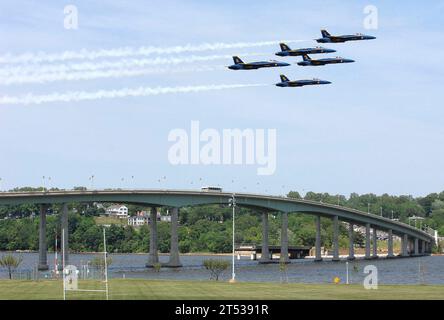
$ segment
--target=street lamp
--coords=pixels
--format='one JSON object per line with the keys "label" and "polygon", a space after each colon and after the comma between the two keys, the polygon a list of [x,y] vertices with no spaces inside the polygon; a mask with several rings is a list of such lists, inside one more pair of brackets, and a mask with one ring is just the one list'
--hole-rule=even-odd
{"label": "street lamp", "polygon": [[[42,176],[43,190],[44,193],[46,190],[45,178],[47,181],[48,179],[48,184],[50,183],[51,179],[51,177],[48,177]],[[49,184],[48,187],[49,189]]]}
{"label": "street lamp", "polygon": [[370,203],[368,203],[368,214],[370,214]]}
{"label": "street lamp", "polygon": [[236,202],[235,195],[234,192],[229,200],[229,206],[232,207],[232,277],[230,281],[233,282],[235,281],[235,214]]}
{"label": "street lamp", "polygon": [[93,190],[94,186],[94,177],[96,176],[92,175],[89,177],[89,179],[91,182],[91,190]]}

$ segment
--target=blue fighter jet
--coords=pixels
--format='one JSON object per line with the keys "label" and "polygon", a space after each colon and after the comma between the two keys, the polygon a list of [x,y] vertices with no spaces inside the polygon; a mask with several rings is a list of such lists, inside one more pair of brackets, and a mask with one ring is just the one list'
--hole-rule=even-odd
{"label": "blue fighter jet", "polygon": [[244,63],[239,57],[235,56],[233,56],[234,65],[228,66],[229,69],[234,70],[253,70],[262,68],[275,67],[281,67],[290,66],[290,64],[288,63],[280,62],[272,60],[273,61],[262,61],[258,62]]}
{"label": "blue fighter jet", "polygon": [[301,56],[305,54],[315,54],[328,53],[332,53],[336,52],[336,50],[324,48],[323,47],[307,48],[296,49],[292,50],[289,46],[284,43],[280,43],[280,45],[281,51],[276,53],[275,54],[275,55],[283,57],[288,56]]}
{"label": "blue fighter jet", "polygon": [[359,33],[354,35],[350,35],[332,36],[329,32],[325,30],[321,30],[322,38],[317,39],[315,40],[319,43],[343,43],[349,41],[368,40],[372,40],[377,38],[373,36],[364,35]]}
{"label": "blue fighter jet", "polygon": [[281,82],[275,84],[276,86],[281,87],[300,87],[308,85],[320,85],[331,84],[331,82],[323,80],[318,79],[306,80],[300,80],[290,81],[284,74],[280,75]]}
{"label": "blue fighter jet", "polygon": [[303,55],[303,61],[296,63],[300,66],[321,66],[329,64],[347,63],[351,63],[355,62],[354,60],[342,58],[342,57],[331,58],[317,59],[319,60],[312,59],[307,55]]}

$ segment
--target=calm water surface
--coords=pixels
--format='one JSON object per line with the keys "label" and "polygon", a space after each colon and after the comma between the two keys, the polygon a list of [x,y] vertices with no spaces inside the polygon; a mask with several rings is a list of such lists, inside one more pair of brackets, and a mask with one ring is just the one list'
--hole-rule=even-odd
{"label": "calm water surface", "polygon": [[[359,260],[349,263],[349,276],[352,283],[361,283],[366,275],[362,272],[365,266],[371,264],[378,268],[379,284],[439,284],[444,285],[444,256],[428,256],[416,258],[398,259]],[[132,254],[112,254],[112,263],[109,269],[109,277],[114,278],[174,279],[179,280],[205,280],[209,279],[209,272],[202,267],[203,260],[208,258],[223,259],[231,262],[231,256],[220,256],[198,255],[194,256],[182,255],[180,260],[184,267],[176,269],[163,268],[158,272],[145,267],[148,255]],[[296,283],[331,283],[334,277],[346,278],[346,261],[338,262],[325,261],[321,263],[315,263],[311,260],[293,260],[287,269],[288,281]],[[237,281],[254,282],[279,282],[283,276],[279,269],[279,264],[259,265],[256,261],[252,261],[247,257],[243,257],[239,260],[236,259],[236,277]],[[13,253],[24,258],[18,274],[30,273],[35,269],[38,258],[38,253]],[[76,265],[79,269],[98,254],[70,254],[70,264]],[[54,269],[54,254],[48,254],[48,261],[50,265],[50,269]],[[222,279],[229,279],[231,275],[231,267],[223,274]],[[168,255],[160,255],[160,262],[168,262]],[[7,274],[4,269],[0,269],[0,278],[6,278]],[[40,273],[40,276],[50,275],[46,273]]]}

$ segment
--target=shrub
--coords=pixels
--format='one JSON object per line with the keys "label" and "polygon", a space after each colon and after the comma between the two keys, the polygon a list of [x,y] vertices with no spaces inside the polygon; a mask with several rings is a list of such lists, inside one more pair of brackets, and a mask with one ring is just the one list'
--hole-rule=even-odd
{"label": "shrub", "polygon": [[218,281],[221,274],[228,268],[230,264],[229,261],[224,260],[212,259],[207,259],[203,261],[203,265],[206,269],[210,271],[210,280],[214,280]]}

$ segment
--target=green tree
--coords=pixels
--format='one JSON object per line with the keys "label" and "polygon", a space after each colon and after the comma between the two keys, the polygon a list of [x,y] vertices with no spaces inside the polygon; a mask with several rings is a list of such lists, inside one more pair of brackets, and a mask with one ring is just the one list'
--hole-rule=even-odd
{"label": "green tree", "polygon": [[16,257],[11,254],[6,254],[8,255],[3,255],[0,259],[0,266],[7,269],[9,277],[9,279],[12,279],[12,275],[14,271],[18,268],[22,261],[23,260],[22,257]]}
{"label": "green tree", "polygon": [[218,281],[222,273],[226,270],[227,270],[230,264],[229,261],[225,260],[215,259],[207,259],[203,261],[203,265],[210,273],[210,280],[214,280]]}

